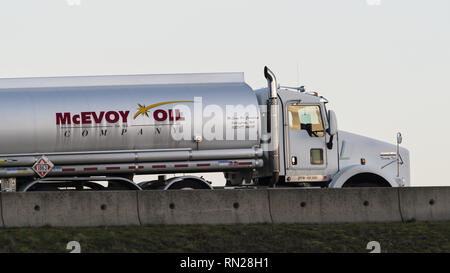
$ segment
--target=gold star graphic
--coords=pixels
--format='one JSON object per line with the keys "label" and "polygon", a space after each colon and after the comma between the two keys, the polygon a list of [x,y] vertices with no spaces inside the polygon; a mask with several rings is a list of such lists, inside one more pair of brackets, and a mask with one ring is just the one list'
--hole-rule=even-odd
{"label": "gold star graphic", "polygon": [[135,119],[140,115],[144,115],[148,117],[148,111],[152,108],[162,105],[174,103],[194,103],[194,101],[165,101],[167,102],[162,102],[154,104],[147,106],[138,104],[138,110],[134,116],[133,115],[133,119]]}

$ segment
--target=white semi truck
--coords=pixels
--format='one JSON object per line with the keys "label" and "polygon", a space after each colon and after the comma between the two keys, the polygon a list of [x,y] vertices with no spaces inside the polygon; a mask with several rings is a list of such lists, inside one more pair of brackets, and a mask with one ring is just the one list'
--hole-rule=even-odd
{"label": "white semi truck", "polygon": [[[88,190],[212,189],[209,181],[185,173],[224,172],[228,187],[238,187],[245,185],[279,187],[283,186],[340,188],[345,187],[396,187],[409,185],[409,151],[399,146],[401,139],[400,134],[396,145],[338,130],[335,112],[326,108],[328,100],[316,93],[307,92],[302,88],[292,88],[279,86],[273,73],[265,66],[264,73],[269,87],[253,91],[244,81],[243,73],[227,73],[111,76],[0,79],[0,179],[3,190],[16,191],[61,190],[67,189]],[[133,177],[139,174],[159,174],[158,180],[134,184]],[[183,174],[166,180],[164,174]]]}

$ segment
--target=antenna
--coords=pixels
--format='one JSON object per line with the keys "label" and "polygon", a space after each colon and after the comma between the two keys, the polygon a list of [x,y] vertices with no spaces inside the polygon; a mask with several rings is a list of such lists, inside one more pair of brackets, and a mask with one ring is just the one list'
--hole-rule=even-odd
{"label": "antenna", "polygon": [[297,63],[297,87],[287,86],[278,85],[278,88],[282,88],[294,90],[301,92],[306,92],[305,88],[304,86],[300,86],[299,79],[300,81],[299,66],[300,66],[298,60]]}

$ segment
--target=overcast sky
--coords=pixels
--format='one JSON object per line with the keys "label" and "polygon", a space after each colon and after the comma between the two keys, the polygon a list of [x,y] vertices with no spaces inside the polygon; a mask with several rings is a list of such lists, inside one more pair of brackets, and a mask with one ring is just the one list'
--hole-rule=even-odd
{"label": "overcast sky", "polygon": [[275,72],[280,83],[287,85],[305,85],[308,90],[318,92],[330,100],[329,107],[337,112],[339,128],[394,143],[397,130],[403,133],[404,146],[410,150],[412,185],[450,185],[448,176],[450,148],[449,102],[450,96],[450,1],[446,0],[279,0],[275,1],[225,0],[220,1],[208,0],[121,1],[109,0],[6,0],[0,2],[0,77],[62,76],[67,75],[143,74],[211,72],[244,72],[248,84],[256,89],[267,85],[262,72],[265,64]]}

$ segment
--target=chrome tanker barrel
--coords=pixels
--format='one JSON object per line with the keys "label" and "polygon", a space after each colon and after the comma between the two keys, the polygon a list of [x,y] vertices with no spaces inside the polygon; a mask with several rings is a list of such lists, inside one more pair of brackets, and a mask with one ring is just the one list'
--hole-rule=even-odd
{"label": "chrome tanker barrel", "polygon": [[[0,79],[0,118],[2,126],[0,133],[0,177],[15,176],[40,176],[73,175],[87,172],[92,174],[133,172],[138,173],[154,173],[180,171],[213,171],[238,168],[253,168],[262,166],[260,143],[260,114],[257,99],[254,92],[244,81],[242,73],[213,73],[206,74],[144,75],[42,78]],[[42,166],[34,168],[38,161],[42,163],[49,162],[48,173],[38,173]]]}

